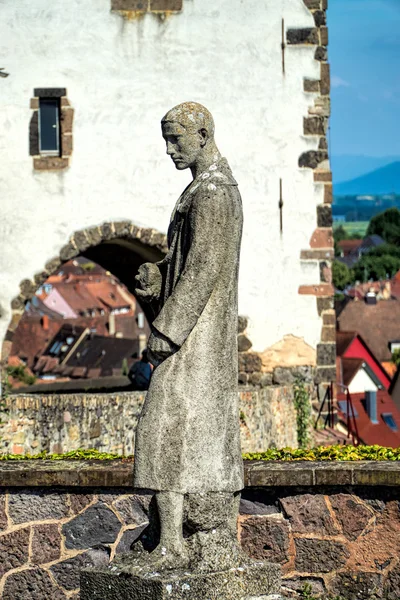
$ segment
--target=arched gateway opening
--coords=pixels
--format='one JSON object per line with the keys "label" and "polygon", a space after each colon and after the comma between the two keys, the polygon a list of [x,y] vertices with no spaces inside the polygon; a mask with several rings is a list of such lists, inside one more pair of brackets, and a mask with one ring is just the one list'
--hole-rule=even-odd
{"label": "arched gateway opening", "polygon": [[[132,357],[138,358],[146,343],[151,317],[145,304],[141,305],[134,296],[135,277],[141,264],[161,260],[166,253],[166,236],[152,229],[139,228],[133,223],[125,221],[110,223],[76,232],[56,257],[49,261],[43,271],[35,275],[32,281],[24,280],[20,284],[21,294],[12,301],[12,317],[2,349],[2,363],[5,367],[9,385],[10,373],[19,374],[20,380],[33,392],[45,393],[53,391],[90,390],[91,381],[94,389],[112,387],[118,372],[126,376]],[[35,345],[33,352],[28,353],[29,341],[26,337],[26,350],[24,354],[24,335],[30,336],[31,345]],[[107,362],[104,358],[106,354],[116,360]],[[25,387],[17,382],[15,392]],[[93,300],[85,305],[85,297]],[[32,344],[32,337],[36,335],[36,344]],[[72,300],[69,304],[65,300],[69,295]]]}

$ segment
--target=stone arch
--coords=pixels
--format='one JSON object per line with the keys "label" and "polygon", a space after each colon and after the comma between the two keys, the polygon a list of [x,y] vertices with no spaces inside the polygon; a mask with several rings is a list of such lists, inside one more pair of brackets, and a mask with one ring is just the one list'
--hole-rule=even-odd
{"label": "stone arch", "polygon": [[[1,350],[1,359],[3,364],[7,362],[11,350],[13,335],[24,312],[26,303],[34,296],[38,287],[43,284],[50,275],[64,263],[82,254],[86,256],[111,272],[125,284],[130,292],[134,293],[134,279],[138,269],[143,262],[155,262],[162,259],[167,251],[167,239],[166,235],[154,229],[148,228],[141,228],[129,221],[103,222],[103,224],[78,231],[73,234],[67,244],[61,248],[59,255],[48,261],[42,271],[34,275],[32,279],[24,279],[20,284],[20,294],[12,300],[11,305],[12,315]],[[151,315],[147,313],[147,306],[142,306],[147,318],[151,321]]]}

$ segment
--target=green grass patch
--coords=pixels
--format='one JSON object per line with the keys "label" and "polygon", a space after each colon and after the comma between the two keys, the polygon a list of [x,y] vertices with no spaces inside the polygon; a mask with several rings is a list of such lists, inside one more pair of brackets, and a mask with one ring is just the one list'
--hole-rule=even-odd
{"label": "green grass patch", "polygon": [[335,222],[333,226],[334,230],[341,225],[350,238],[354,235],[360,235],[365,238],[366,232],[370,221],[356,221],[354,222]]}
{"label": "green grass patch", "polygon": [[[377,445],[371,446],[338,446],[326,447],[322,446],[311,449],[294,449],[290,448],[276,449],[270,449],[264,452],[258,453],[248,453],[243,455],[244,460],[283,461],[394,461],[400,461],[400,448],[394,448],[382,447]],[[0,461],[43,460],[116,460],[133,461],[133,456],[123,456],[116,454],[100,452],[94,449],[85,450],[81,449],[61,454],[53,454],[45,452],[29,455],[0,454]]]}

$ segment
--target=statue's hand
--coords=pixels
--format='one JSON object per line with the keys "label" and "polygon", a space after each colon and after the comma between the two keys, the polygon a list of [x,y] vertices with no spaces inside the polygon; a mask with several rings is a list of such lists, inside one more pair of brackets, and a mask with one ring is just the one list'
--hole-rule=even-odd
{"label": "statue's hand", "polygon": [[167,338],[158,332],[154,332],[150,335],[147,346],[148,357],[150,361],[155,367],[165,360],[177,351],[180,348],[177,346]]}
{"label": "statue's hand", "polygon": [[161,293],[162,283],[162,277],[159,268],[154,263],[145,263],[140,266],[138,273],[135,279],[137,283],[135,290],[137,297],[141,300],[148,302],[159,299]]}

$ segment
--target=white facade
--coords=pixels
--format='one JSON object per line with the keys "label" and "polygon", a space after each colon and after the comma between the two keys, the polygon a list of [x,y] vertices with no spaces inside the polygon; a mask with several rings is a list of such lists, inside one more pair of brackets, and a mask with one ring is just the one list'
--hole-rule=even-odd
{"label": "white facade", "polygon": [[348,387],[350,394],[363,393],[369,391],[377,391],[379,388],[364,368],[360,368]]}
{"label": "white facade", "polygon": [[[320,79],[320,64],[314,60],[315,46],[298,46],[286,48],[286,75],[282,73],[282,17],[287,28],[314,27],[314,19],[301,0],[266,1],[248,0],[184,0],[183,12],[163,19],[153,14],[130,20],[110,11],[110,0],[0,0],[2,64],[10,77],[0,79],[0,183],[1,205],[0,234],[0,336],[2,340],[11,318],[11,299],[19,294],[19,282],[43,270],[45,263],[58,254],[74,232],[107,221],[130,220],[136,224],[165,232],[176,199],[189,180],[189,172],[178,173],[165,153],[159,121],[171,106],[190,99],[205,104],[216,118],[216,141],[231,166],[243,198],[245,222],[240,275],[239,313],[249,317],[248,335],[258,353],[282,340],[285,335],[296,336],[315,349],[321,335],[321,319],[317,313],[315,296],[298,294],[299,286],[319,283],[319,262],[300,263],[300,251],[307,248],[316,225],[316,206],[323,203],[323,187],[313,184],[313,170],[298,168],[299,155],[318,146],[318,138],[303,135],[303,119],[318,94],[303,92],[303,78]],[[35,87],[65,87],[75,114],[73,133],[74,149],[69,168],[61,172],[34,171],[28,148],[29,123],[32,115],[29,103]],[[283,235],[279,234],[279,180],[283,181]]]}

